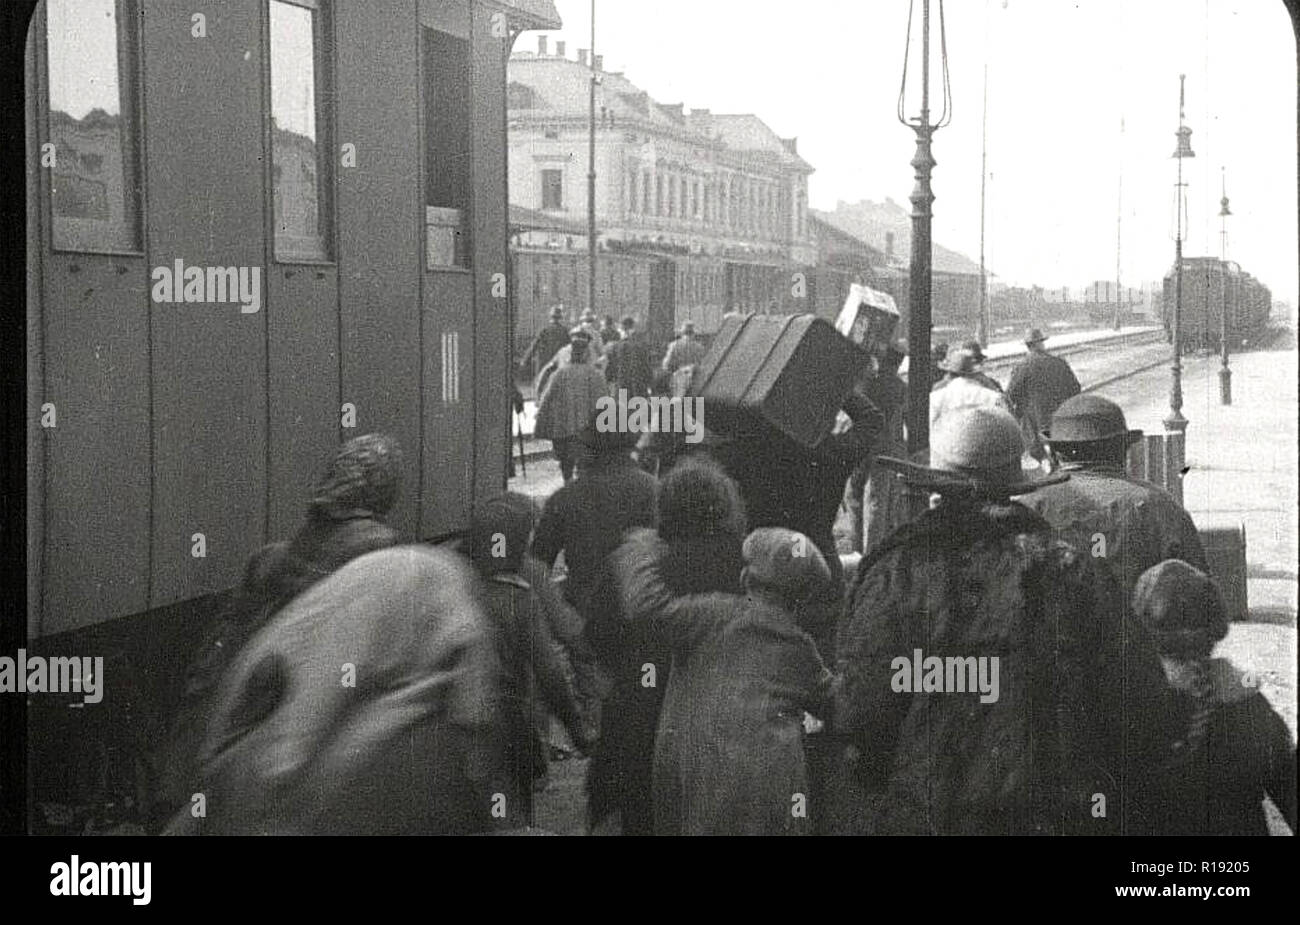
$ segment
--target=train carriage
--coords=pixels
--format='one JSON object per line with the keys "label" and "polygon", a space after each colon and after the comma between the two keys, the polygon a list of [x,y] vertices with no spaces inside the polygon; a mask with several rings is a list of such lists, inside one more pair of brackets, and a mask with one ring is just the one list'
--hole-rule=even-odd
{"label": "train carriage", "polygon": [[[506,203],[506,60],[520,31],[560,27],[552,0],[227,0],[179,4],[169,0],[44,0],[33,17],[26,47],[28,203],[28,647],[96,651],[108,657],[110,709],[96,713],[97,728],[147,714],[159,720],[202,622],[260,544],[290,535],[301,518],[314,477],[342,440],[374,430],[396,435],[405,450],[404,492],[393,521],[410,538],[438,539],[463,528],[473,499],[503,490],[508,455],[510,338]],[[33,727],[34,762],[59,768],[56,726]],[[104,734],[100,741],[124,743],[156,731]]]}
{"label": "train carriage", "polygon": [[[1207,257],[1194,257],[1183,259],[1181,313],[1181,338],[1185,349],[1218,351],[1220,347],[1223,318],[1226,309],[1229,348],[1234,349],[1255,344],[1266,333],[1271,313],[1271,291],[1234,262]],[[1172,314],[1175,297],[1175,276],[1172,268],[1163,282],[1162,319],[1166,330],[1172,337]]]}

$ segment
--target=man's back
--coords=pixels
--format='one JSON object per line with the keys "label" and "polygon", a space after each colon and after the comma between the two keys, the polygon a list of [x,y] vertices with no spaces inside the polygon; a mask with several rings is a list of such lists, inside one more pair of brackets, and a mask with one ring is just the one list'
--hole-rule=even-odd
{"label": "man's back", "polygon": [[663,363],[663,368],[670,372],[675,372],[683,367],[698,365],[707,352],[707,348],[700,342],[689,336],[684,336],[674,341],[669,347]]}
{"label": "man's back", "polygon": [[[877,833],[951,834],[1108,833],[1129,819],[1136,794],[1120,789],[1127,767],[1158,748],[1159,731],[1140,727],[1163,703],[1163,679],[1152,649],[1141,646],[1136,625],[1126,628],[1127,608],[1112,577],[1069,547],[1052,541],[1047,523],[1021,505],[956,506],[946,502],[898,532],[866,560],[840,635],[837,655],[845,678],[835,717],[836,731],[852,740],[864,758],[859,774],[868,790],[885,791],[869,828]],[[912,683],[928,657],[940,658],[939,684],[915,689]],[[1092,816],[1092,794],[1103,793],[1111,806],[1104,819]],[[995,690],[972,692],[972,665]],[[958,693],[946,686],[948,677],[963,681]]]}
{"label": "man's back", "polygon": [[1190,517],[1166,491],[1152,484],[1128,477],[1115,469],[1069,469],[1072,478],[1065,482],[1045,487],[1021,500],[1081,550],[1108,562],[1127,597],[1131,597],[1138,578],[1149,568],[1167,559],[1180,559],[1204,571],[1207,565],[1197,530]]}
{"label": "man's back", "polygon": [[1002,393],[983,384],[969,376],[954,376],[931,393],[930,398],[930,425],[932,429],[944,415],[965,407],[996,407],[1009,410],[1007,402]]}
{"label": "man's back", "polygon": [[576,480],[560,489],[546,501],[533,543],[532,553],[549,567],[563,549],[568,574],[565,581],[565,597],[582,611],[588,596],[599,580],[604,560],[620,543],[624,531],[634,526],[653,527],[655,516],[656,478],[638,468],[627,458],[594,465],[582,471]]}
{"label": "man's back", "polygon": [[606,371],[607,378],[613,387],[626,389],[630,395],[644,395],[650,391],[654,375],[654,359],[644,335],[635,331],[622,340],[612,343],[606,351],[607,362]]}
{"label": "man's back", "polygon": [[1080,385],[1067,361],[1060,357],[1043,352],[1032,351],[1014,370],[1007,387],[1006,393],[1017,413],[1023,417],[1029,417],[1039,429],[1048,427],[1052,415],[1063,401],[1080,393]]}

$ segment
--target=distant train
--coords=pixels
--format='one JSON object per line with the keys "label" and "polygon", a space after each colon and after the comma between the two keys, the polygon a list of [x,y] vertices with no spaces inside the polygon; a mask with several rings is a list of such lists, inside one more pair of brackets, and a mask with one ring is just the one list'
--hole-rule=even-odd
{"label": "distant train", "polygon": [[[1255,345],[1267,331],[1272,303],[1270,290],[1234,262],[1208,257],[1183,259],[1181,307],[1181,338],[1184,350],[1219,350],[1225,309],[1227,314],[1227,338],[1230,349]],[[1175,274],[1171,268],[1163,283],[1162,317],[1166,331],[1172,336],[1173,310],[1175,299]]]}

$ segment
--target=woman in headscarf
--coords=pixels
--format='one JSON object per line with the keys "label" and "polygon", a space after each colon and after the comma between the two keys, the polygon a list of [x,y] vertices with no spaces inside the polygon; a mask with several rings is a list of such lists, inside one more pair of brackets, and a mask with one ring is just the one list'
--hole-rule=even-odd
{"label": "woman in headscarf", "polygon": [[386,521],[400,494],[402,456],[397,440],[382,434],[369,434],[349,440],[338,451],[314,487],[304,523],[290,540],[267,544],[248,560],[241,584],[203,641],[187,672],[167,770],[164,792],[176,786],[175,800],[189,799],[194,753],[202,736],[209,700],[228,665],[249,638],[279,610],[304,591],[360,555],[398,544],[400,535]]}

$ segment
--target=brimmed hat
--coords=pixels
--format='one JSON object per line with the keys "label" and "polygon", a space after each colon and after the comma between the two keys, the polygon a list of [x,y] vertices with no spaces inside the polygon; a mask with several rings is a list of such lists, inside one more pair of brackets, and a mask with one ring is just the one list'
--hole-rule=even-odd
{"label": "brimmed hat", "polygon": [[551,320],[562,320],[564,316],[564,309],[558,305],[551,308],[549,315]]}
{"label": "brimmed hat", "polygon": [[597,321],[597,317],[593,310],[587,307],[581,314],[580,320],[585,323],[593,323]]}
{"label": "brimmed hat", "polygon": [[1204,573],[1182,560],[1168,559],[1143,572],[1135,586],[1132,605],[1135,616],[1152,636],[1159,653],[1167,655],[1193,655],[1211,648],[1227,635],[1228,629],[1223,598],[1216,584]]}
{"label": "brimmed hat", "polygon": [[943,371],[959,375],[966,375],[976,372],[978,367],[983,360],[982,355],[978,356],[965,346],[950,348],[944,360],[937,365]]}
{"label": "brimmed hat", "polygon": [[977,362],[981,363],[985,362],[986,358],[981,346],[977,340],[967,340],[961,345],[963,350],[967,350],[973,355]]}
{"label": "brimmed hat", "polygon": [[1050,427],[1043,431],[1042,436],[1050,443],[1056,445],[1067,445],[1097,442],[1123,436],[1127,446],[1142,438],[1143,431],[1128,428],[1122,409],[1115,403],[1094,394],[1081,394],[1064,401],[1052,415]]}
{"label": "brimmed hat", "polygon": [[572,329],[569,333],[570,341],[579,341],[585,344],[589,344],[592,340],[592,334],[584,328],[579,326]]}
{"label": "brimmed hat", "polygon": [[1067,472],[1040,478],[1027,478],[1021,466],[1024,444],[1019,424],[1011,414],[999,408],[970,406],[955,409],[941,418],[932,434],[927,465],[886,456],[875,457],[882,466],[902,472],[908,483],[946,495],[986,499],[1002,499],[1030,493],[1042,487],[1068,480]]}
{"label": "brimmed hat", "polygon": [[1027,332],[1024,339],[1025,344],[1043,343],[1046,339],[1041,330],[1037,328],[1030,328]]}

